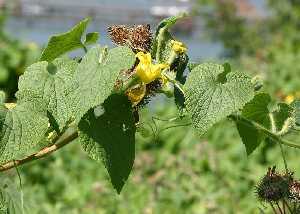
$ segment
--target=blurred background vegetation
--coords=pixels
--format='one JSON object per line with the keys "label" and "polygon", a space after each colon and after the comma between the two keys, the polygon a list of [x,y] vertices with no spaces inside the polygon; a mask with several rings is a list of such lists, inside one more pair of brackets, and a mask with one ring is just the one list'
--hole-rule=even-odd
{"label": "blurred background vegetation", "polygon": [[[153,116],[163,119],[171,118],[177,115],[177,110],[172,100],[158,98],[152,101],[150,110],[142,109],[141,116],[145,129],[137,134],[136,157],[134,169],[122,193],[118,196],[110,184],[104,167],[89,159],[81,150],[79,145],[75,142],[45,159],[28,164],[19,168],[23,186],[21,192],[17,172],[12,170],[0,175],[0,183],[11,195],[15,212],[20,214],[21,193],[24,197],[24,204],[28,213],[85,213],[89,214],[100,213],[142,214],[163,213],[193,213],[197,214],[208,213],[260,213],[262,209],[267,214],[269,209],[255,198],[255,185],[266,172],[268,167],[275,165],[280,169],[284,169],[279,147],[264,142],[249,158],[232,122],[225,121],[217,125],[211,131],[201,138],[195,134],[191,128],[184,126],[168,129],[169,126],[184,124],[184,120],[172,123],[156,120],[158,134],[151,131],[150,126],[154,127]],[[289,102],[296,97],[300,98],[300,4],[298,0],[272,0],[258,1],[236,0],[200,0],[196,1],[184,1],[193,15],[191,29],[201,26],[201,31],[195,30],[194,35],[180,33],[176,36],[191,46],[191,59],[203,61],[212,60],[224,62],[229,61],[234,69],[240,69],[252,75],[259,75],[264,81],[263,90],[271,93],[277,101]],[[6,91],[8,101],[14,100],[18,76],[24,72],[24,68],[38,59],[41,47],[46,41],[38,41],[40,46],[18,35],[18,10],[12,18],[7,15],[15,10],[0,0],[1,13],[0,18],[0,88]],[[299,159],[299,151],[289,148],[285,148],[289,168],[300,178]],[[292,133],[287,137],[296,142],[299,137]],[[28,29],[36,33],[46,34],[43,29]],[[105,38],[101,38],[101,42],[106,42]],[[16,20],[12,23],[9,19]]]}

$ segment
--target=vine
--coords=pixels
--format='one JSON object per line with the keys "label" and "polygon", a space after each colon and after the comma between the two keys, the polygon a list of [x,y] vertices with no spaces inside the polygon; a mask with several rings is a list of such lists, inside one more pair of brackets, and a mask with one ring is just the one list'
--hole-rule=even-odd
{"label": "vine", "polygon": [[[183,124],[164,128],[192,125],[198,134],[202,135],[221,120],[228,118],[234,122],[249,155],[264,141],[300,149],[300,145],[288,141],[283,137],[292,130],[298,130],[300,113],[300,101],[295,101],[291,104],[280,103],[270,109],[271,97],[257,85],[256,76],[253,80],[245,73],[232,70],[229,64],[203,63],[188,63],[187,47],[181,42],[174,39],[169,30],[179,19],[184,18],[185,14],[163,20],[158,26],[153,37],[149,25],[139,25],[131,27],[115,25],[109,28],[110,37],[117,47],[110,49],[105,46],[95,45],[92,49],[88,46],[96,44],[99,36],[97,32],[85,34],[90,19],[84,19],[68,32],[51,37],[38,62],[28,67],[18,82],[17,102],[13,104],[2,102],[0,109],[0,138],[0,171],[5,171],[44,157],[62,148],[77,139],[83,149],[91,158],[104,164],[114,187],[119,194],[132,169],[135,155],[135,133],[147,124],[139,122],[139,109],[147,107],[150,98],[160,93],[173,98],[178,108],[179,116],[166,121],[182,120]],[[83,57],[72,59],[64,54],[81,47],[87,52]],[[277,176],[275,169],[268,172],[268,177]],[[149,125],[156,135],[159,131]],[[153,116],[153,123],[156,127],[155,120],[161,120]],[[47,145],[38,150],[41,145]],[[271,203],[272,209],[276,203]]]}

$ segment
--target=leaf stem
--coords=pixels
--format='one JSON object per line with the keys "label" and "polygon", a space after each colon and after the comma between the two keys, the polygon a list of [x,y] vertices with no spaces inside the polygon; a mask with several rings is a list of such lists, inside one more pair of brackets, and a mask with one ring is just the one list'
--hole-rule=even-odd
{"label": "leaf stem", "polygon": [[8,170],[32,161],[35,160],[42,158],[52,153],[70,143],[79,136],[76,128],[74,127],[69,127],[63,135],[52,145],[48,147],[46,147],[37,152],[30,155],[22,159],[17,160],[13,160],[6,163],[2,165],[0,165],[0,172]]}
{"label": "leaf stem", "polygon": [[234,120],[234,121],[238,121],[243,123],[244,125],[249,126],[249,123],[253,126],[259,130],[265,135],[272,139],[273,141],[278,142],[287,146],[295,148],[300,149],[300,145],[296,144],[293,143],[287,140],[283,139],[279,136],[273,133],[272,132],[261,125],[240,115],[231,115],[228,117]]}
{"label": "leaf stem", "polygon": [[174,79],[169,76],[169,75],[164,72],[163,75],[167,78],[169,82],[173,83],[174,85],[175,86],[179,89],[182,94],[185,95],[185,93],[182,87],[181,83],[180,83]]}
{"label": "leaf stem", "polygon": [[87,47],[83,44],[82,43],[82,47],[85,53],[89,52],[88,51]]}
{"label": "leaf stem", "polygon": [[21,175],[20,174],[18,168],[15,163],[15,160],[14,162],[14,166],[16,170],[19,180],[20,192],[20,196],[21,206],[22,214],[24,214],[24,197],[22,183]]}

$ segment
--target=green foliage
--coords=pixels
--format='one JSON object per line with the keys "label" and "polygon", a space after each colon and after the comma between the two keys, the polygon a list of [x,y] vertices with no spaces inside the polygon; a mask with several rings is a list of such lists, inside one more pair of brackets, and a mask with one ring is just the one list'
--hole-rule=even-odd
{"label": "green foliage", "polygon": [[53,61],[53,63],[41,62],[36,63],[30,66],[20,78],[19,83],[19,90],[17,93],[18,103],[29,102],[33,102],[37,105],[41,105],[45,108],[44,111],[49,111],[52,115],[59,126],[60,130],[65,127],[66,123],[70,120],[71,114],[67,95],[70,93],[71,89],[74,88],[73,77],[75,71],[77,67],[77,62],[69,59],[60,58]]}
{"label": "green foliage", "polygon": [[300,86],[299,79],[299,62],[300,57],[299,28],[300,4],[296,1],[286,1],[266,0],[264,10],[260,10],[255,7],[253,7],[253,12],[247,16],[244,12],[242,6],[254,6],[249,0],[243,3],[232,1],[211,1],[199,0],[199,5],[195,10],[200,14],[205,26],[205,34],[215,41],[220,42],[224,47],[224,55],[233,60],[241,67],[249,72],[261,75],[264,80],[264,84],[268,90],[272,95],[276,95],[278,99],[283,99],[286,95],[291,94],[299,96]]}
{"label": "green foliage", "polygon": [[[285,103],[279,103],[277,108],[272,114],[274,118],[274,131],[278,132],[286,128],[286,126],[285,128],[287,122],[292,122],[293,124],[290,125],[292,125],[294,124],[294,121],[295,116],[293,110],[290,106]],[[292,119],[291,121],[288,119]]]}
{"label": "green foliage", "polygon": [[[163,131],[156,137],[152,134],[145,139],[138,133],[136,139],[136,155],[134,169],[121,194],[117,196],[108,179],[106,170],[93,160],[86,157],[78,142],[69,145],[44,159],[27,164],[19,168],[23,183],[24,203],[32,208],[30,214],[43,213],[59,214],[64,213],[74,213],[91,214],[98,213],[115,214],[126,214],[147,212],[173,214],[189,213],[196,214],[200,212],[207,213],[234,213],[253,214],[258,212],[258,207],[262,207],[265,213],[272,212],[257,202],[255,196],[253,186],[265,172],[266,168],[273,165],[283,166],[280,158],[280,150],[276,147],[272,147],[265,151],[266,144],[262,144],[251,156],[247,157],[233,124],[228,121],[217,125],[214,130],[210,131],[205,138],[199,138],[191,127],[179,127]],[[158,101],[150,112],[146,109],[142,109],[140,115],[144,122],[151,121],[153,114],[160,118],[171,118],[176,114],[177,110],[172,100],[168,99],[165,103]],[[287,159],[290,168],[297,169],[298,165],[299,154],[298,150],[286,149]],[[1,173],[0,180],[9,176],[15,179],[14,185],[18,186],[18,179],[13,170],[7,173]],[[181,124],[183,122],[169,123],[161,121],[156,124],[159,131],[171,125]],[[300,177],[299,171],[295,171],[295,176]]]}
{"label": "green foliage", "polygon": [[7,18],[5,9],[0,8],[0,50],[1,48],[0,55],[0,89],[6,93],[6,100],[10,102],[15,100],[14,94],[17,90],[17,86],[18,78],[24,71],[26,67],[38,59],[38,54],[39,56],[40,51],[38,47],[35,43],[31,43],[25,44],[18,41],[14,39],[12,35],[8,35],[4,30]]}
{"label": "green foliage", "polygon": [[0,214],[14,214],[23,213],[25,214],[30,213],[29,208],[27,204],[24,204],[24,199],[22,193],[18,187],[16,187],[12,180],[11,180],[7,178],[2,178],[0,182]]}
{"label": "green foliage", "polygon": [[[234,119],[237,124],[238,131],[246,148],[247,154],[251,154],[265,138],[271,139],[270,142],[279,143],[300,149],[298,144],[291,143],[281,138],[293,131],[299,118],[298,103],[291,105],[280,103],[273,109],[269,110],[270,96],[265,93],[255,94],[255,84],[247,75],[241,72],[233,71],[228,63],[222,65],[213,63],[188,63],[188,57],[184,51],[177,51],[172,44],[173,37],[168,29],[184,15],[180,15],[163,20],[159,25],[152,44],[151,57],[147,54],[141,54],[140,62],[136,59],[134,51],[127,47],[120,46],[110,49],[103,47],[97,46],[87,50],[86,46],[95,43],[98,38],[98,32],[87,34],[84,41],[81,41],[89,20],[85,19],[68,32],[51,38],[41,57],[41,62],[36,63],[29,67],[19,81],[18,100],[16,104],[1,103],[0,117],[0,163],[9,163],[0,166],[0,170],[6,170],[9,165],[16,166],[15,160],[36,146],[42,146],[45,140],[51,144],[55,144],[51,148],[59,149],[77,137],[83,150],[94,160],[103,162],[108,172],[111,182],[118,193],[120,193],[134,165],[137,126],[145,138],[158,143],[146,146],[150,148],[161,147],[159,136],[162,131],[192,124],[197,130],[199,135],[206,133],[210,136],[209,128],[227,117]],[[182,110],[178,118],[164,119],[152,117],[150,123],[139,116],[142,107],[146,107],[147,100],[159,92],[163,92],[163,86],[173,84],[175,88],[174,93],[169,93]],[[165,146],[173,153],[178,153],[177,158],[181,158],[178,143],[183,137],[187,138],[186,142],[196,138],[189,128],[188,132],[174,133],[166,136],[174,141]],[[174,195],[175,200],[188,200],[176,204],[176,208],[172,209],[172,213],[176,212],[178,208],[187,207],[196,198],[198,192],[194,192],[192,197]],[[82,46],[87,52],[77,62],[66,57],[58,58],[62,55]],[[203,165],[203,171],[210,171],[213,176],[220,178],[219,169],[211,169],[205,161],[198,164]],[[195,177],[196,170],[189,171],[189,166],[182,166],[181,170],[186,178]],[[40,151],[39,155],[35,154],[23,159],[28,161],[35,157],[42,157],[53,151],[46,148]],[[140,72],[144,72],[144,76],[154,77],[151,83],[142,80]],[[186,80],[184,74],[188,65],[190,72]],[[163,158],[159,160],[158,166],[163,166],[166,160]],[[161,122],[166,122],[168,126],[161,127]],[[63,191],[58,187],[53,187],[57,191]],[[192,153],[198,157],[192,161],[197,161],[199,154]],[[158,181],[163,183],[168,187],[168,182]],[[136,100],[145,102],[136,104]],[[73,157],[67,161],[73,163]],[[159,208],[158,213],[165,209]],[[209,188],[208,182],[204,187]],[[173,173],[178,173],[176,168]],[[56,180],[56,175],[51,177]],[[190,191],[194,188],[189,186]],[[117,211],[111,210],[112,214]]]}
{"label": "green foliage", "polygon": [[197,66],[192,70],[190,75],[189,75],[185,84],[186,107],[193,122],[194,127],[197,129],[200,135],[204,134],[208,129],[216,123],[242,108],[243,106],[253,98],[254,94],[253,86],[249,77],[242,73],[232,71],[226,75],[226,81],[224,82],[220,81],[219,78],[225,71],[223,66],[221,65],[209,63],[205,63]]}
{"label": "green foliage", "polygon": [[4,163],[4,162],[18,158],[18,157],[29,149],[37,145],[44,136],[47,130],[48,126],[48,119],[45,114],[43,114],[38,111],[29,103],[25,102],[11,109],[8,109],[2,104],[0,112],[1,120],[1,130],[0,134],[1,138],[0,151],[0,163]]}
{"label": "green foliage", "polygon": [[89,155],[93,159],[97,161],[103,160],[104,164],[110,174],[111,182],[119,194],[123,186],[129,175],[133,165],[135,154],[135,129],[134,118],[132,112],[131,104],[128,100],[126,96],[116,95],[112,95],[103,103],[103,107],[98,107],[89,111],[84,117],[79,124],[79,138],[83,148]]}
{"label": "green foliage", "polygon": [[99,37],[99,33],[97,32],[94,32],[86,34],[86,38],[84,42],[84,44],[85,46],[94,44],[98,41]]}
{"label": "green foliage", "polygon": [[[175,76],[176,76],[175,80],[182,84],[184,84],[186,78],[184,76],[184,72],[187,66],[189,59],[187,54],[185,53],[181,55],[177,56],[177,55],[172,48],[172,43],[175,39],[174,38],[169,31],[171,27],[175,25],[177,21],[187,16],[187,14],[183,13],[176,16],[170,17],[163,20],[159,23],[156,29],[155,38],[153,39],[151,52],[152,56],[155,56],[156,61],[160,63],[167,63],[172,65],[170,69],[176,72]],[[174,94],[175,102],[179,109],[182,111],[184,107],[184,103],[185,99],[184,96],[177,87],[174,87]]]}
{"label": "green foliage", "polygon": [[294,110],[294,112],[296,120],[296,123],[299,127],[300,125],[300,100],[295,100],[291,105],[291,106]]}
{"label": "green foliage", "polygon": [[184,13],[177,16],[173,16],[165,19],[161,21],[158,25],[157,30],[156,28],[155,38],[153,39],[152,48],[151,52],[152,56],[155,56],[156,61],[160,63],[168,63],[171,53],[173,52],[172,47],[171,41],[175,39],[173,37],[170,33],[169,30],[172,26],[176,24],[176,22],[186,16]]}
{"label": "green foliage", "polygon": [[115,83],[119,74],[121,70],[127,70],[131,68],[134,63],[135,59],[134,54],[129,48],[125,47],[117,47],[110,50],[97,46],[89,50],[89,51],[82,60],[74,74],[74,80],[78,87],[72,91],[69,95],[68,100],[70,100],[70,108],[72,109],[73,115],[78,122],[84,114],[90,109],[98,105],[102,104],[107,97],[111,94],[114,88]]}
{"label": "green foliage", "polygon": [[[46,61],[50,62],[56,58],[70,51],[74,50],[78,48],[82,48],[85,46],[84,45],[81,40],[90,20],[89,18],[83,20],[75,26],[69,31],[65,33],[61,34],[55,35],[50,38],[46,48],[43,51],[41,56],[40,61]],[[90,44],[96,42],[99,36],[95,33],[91,33],[93,34],[88,34],[86,37],[86,44]]]}
{"label": "green foliage", "polygon": [[251,102],[247,103],[242,111],[242,116],[246,119],[236,120],[236,122],[239,133],[246,148],[247,154],[250,155],[268,135],[265,131],[260,129],[255,123],[259,124],[271,133],[280,136],[286,135],[291,129],[295,128],[296,115],[293,107],[288,105],[284,103],[280,103],[277,105],[275,110],[271,111],[268,108],[270,104],[271,100],[270,95],[263,93],[258,93]]}
{"label": "green foliage", "polygon": [[[242,111],[242,116],[250,120],[252,120],[262,125],[267,128],[270,128],[270,122],[268,105],[270,104],[271,100],[270,96],[268,94],[264,93],[259,93],[255,95],[255,97],[250,102],[245,105]],[[259,145],[264,139],[265,137],[263,133],[252,125],[250,122],[244,122],[238,121],[236,122],[238,131],[246,148],[247,154],[250,155]]]}

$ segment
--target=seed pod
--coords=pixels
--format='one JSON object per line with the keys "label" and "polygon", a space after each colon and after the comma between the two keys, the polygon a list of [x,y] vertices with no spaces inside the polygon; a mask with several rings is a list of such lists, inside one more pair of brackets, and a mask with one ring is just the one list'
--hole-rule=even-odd
{"label": "seed pod", "polygon": [[108,27],[108,32],[111,39],[115,44],[120,45],[127,45],[131,48],[132,48],[134,52],[140,52],[138,51],[148,52],[150,51],[152,36],[149,23],[144,25],[139,25],[131,27],[130,27],[123,25],[115,25]]}
{"label": "seed pod", "polygon": [[130,39],[130,43],[132,48],[137,51],[149,52],[151,44],[152,36],[149,23],[145,25],[139,25],[132,28],[131,27]]}
{"label": "seed pod", "polygon": [[289,194],[289,188],[290,184],[292,181],[292,174],[290,173],[284,174],[280,174],[275,171],[275,165],[273,168],[269,168],[267,173],[262,179],[256,187],[256,193],[259,200],[269,202],[276,202],[282,199],[287,198],[288,198]]}
{"label": "seed pod", "polygon": [[298,181],[295,181],[291,182],[289,189],[290,193],[289,199],[290,198],[293,202],[297,202],[300,203],[300,182]]}
{"label": "seed pod", "polygon": [[124,25],[114,25],[109,27],[108,28],[108,32],[111,39],[115,44],[120,45],[126,45],[126,41],[128,41],[129,37],[130,29],[129,29]]}

